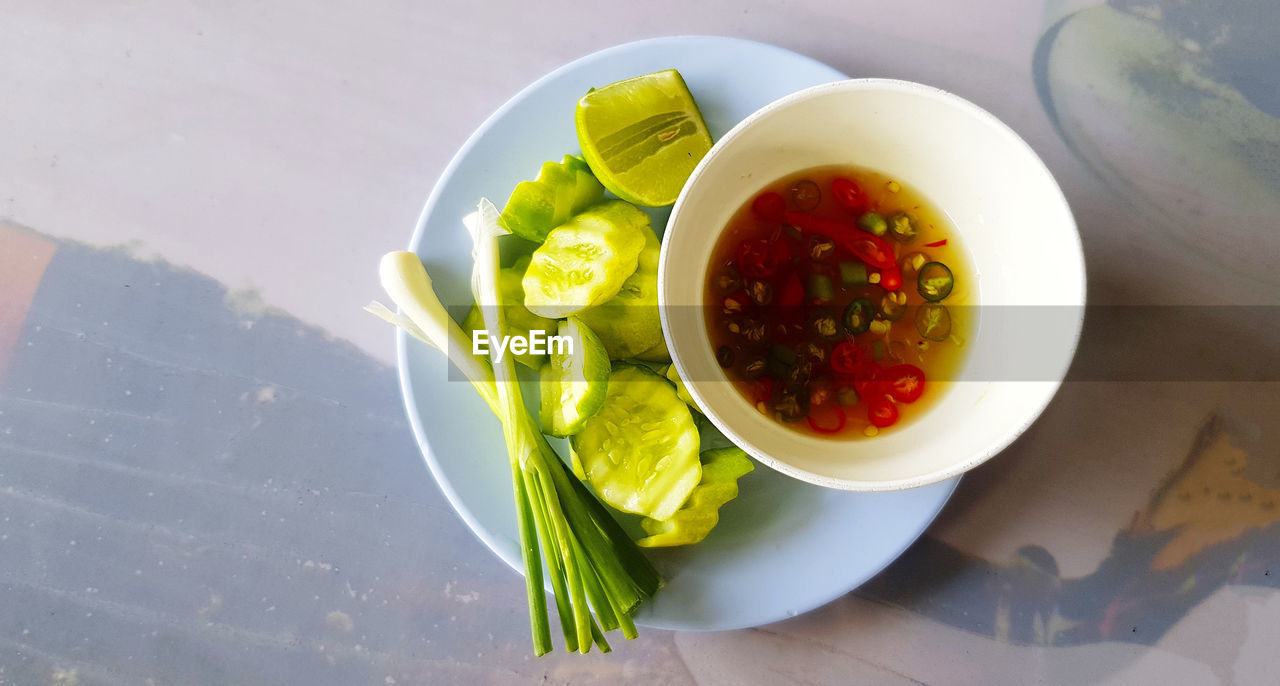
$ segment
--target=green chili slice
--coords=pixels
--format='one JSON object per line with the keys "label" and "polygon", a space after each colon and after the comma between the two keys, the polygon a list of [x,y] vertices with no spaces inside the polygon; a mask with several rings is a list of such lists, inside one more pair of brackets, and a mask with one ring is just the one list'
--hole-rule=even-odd
{"label": "green chili slice", "polygon": [[944,341],[949,337],[951,330],[951,316],[946,306],[938,303],[926,303],[918,306],[915,318],[916,328],[923,338],[933,341]]}
{"label": "green chili slice", "polygon": [[843,323],[848,334],[857,335],[865,332],[869,329],[874,316],[874,305],[868,298],[857,298],[850,303],[844,312]]}
{"label": "green chili slice", "polygon": [[917,278],[917,290],[926,301],[936,302],[946,298],[952,291],[954,287],[954,278],[950,269],[943,263],[934,261],[926,263],[919,271]]}
{"label": "green chili slice", "polygon": [[860,261],[852,260],[848,260],[839,262],[839,269],[842,281],[845,286],[850,287],[866,285],[868,282],[868,272],[866,264]]}
{"label": "green chili slice", "polygon": [[888,228],[887,224],[883,216],[875,212],[867,212],[860,217],[858,221],[859,227],[868,232],[876,236],[882,236],[887,232]]}
{"label": "green chili slice", "polygon": [[889,232],[900,242],[904,244],[910,244],[914,242],[919,234],[918,226],[914,217],[907,213],[903,212],[899,212],[890,217],[889,222]]}

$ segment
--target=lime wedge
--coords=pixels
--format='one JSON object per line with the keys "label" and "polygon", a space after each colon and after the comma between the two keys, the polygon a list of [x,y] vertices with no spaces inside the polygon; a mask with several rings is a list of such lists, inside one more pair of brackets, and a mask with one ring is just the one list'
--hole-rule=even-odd
{"label": "lime wedge", "polygon": [[678,71],[671,69],[623,80],[592,91],[579,100],[575,114],[577,135],[585,158],[597,179],[610,191],[622,199],[638,205],[657,207],[673,204],[694,168],[711,147],[711,138],[695,101]]}

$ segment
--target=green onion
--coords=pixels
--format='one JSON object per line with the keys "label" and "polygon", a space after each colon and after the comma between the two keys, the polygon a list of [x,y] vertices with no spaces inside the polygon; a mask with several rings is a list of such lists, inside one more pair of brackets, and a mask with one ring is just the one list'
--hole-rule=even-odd
{"label": "green onion", "polygon": [[839,267],[842,281],[846,287],[862,286],[868,284],[868,273],[866,264],[860,261],[849,260],[840,262]]}
{"label": "green onion", "polygon": [[887,224],[883,216],[875,212],[867,212],[860,217],[858,221],[859,227],[868,232],[876,236],[884,236],[888,229]]}
{"label": "green onion", "polygon": [[823,274],[813,273],[808,275],[806,282],[806,294],[812,304],[825,304],[830,302],[834,296],[834,290],[831,278]]}
{"label": "green onion", "polygon": [[[593,643],[606,653],[610,648],[602,633],[620,627],[626,638],[637,636],[630,615],[663,584],[660,576],[628,536],[577,478],[572,478],[524,405],[512,358],[509,354],[496,364],[470,354],[470,341],[448,314],[432,288],[430,278],[416,254],[395,251],[383,257],[379,272],[384,289],[407,318],[375,303],[365,308],[441,351],[463,372],[501,421],[511,465],[535,655],[543,655],[552,649],[543,579],[544,558],[567,650],[587,653]],[[498,211],[484,199],[477,215],[469,217],[476,261],[472,283],[490,336],[500,336],[506,329],[502,296],[496,286],[499,237],[507,233],[497,224]]]}

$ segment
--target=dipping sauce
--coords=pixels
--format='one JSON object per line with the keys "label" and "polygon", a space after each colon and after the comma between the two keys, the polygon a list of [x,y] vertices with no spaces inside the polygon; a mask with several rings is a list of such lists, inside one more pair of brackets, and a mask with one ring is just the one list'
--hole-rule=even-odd
{"label": "dipping sauce", "polygon": [[720,366],[748,402],[760,412],[802,433],[839,438],[871,436],[923,414],[959,369],[964,357],[964,338],[973,325],[972,271],[956,231],[946,216],[904,181],[857,166],[830,166],[795,173],[767,186],[736,212],[715,243],[706,286],[706,324]]}

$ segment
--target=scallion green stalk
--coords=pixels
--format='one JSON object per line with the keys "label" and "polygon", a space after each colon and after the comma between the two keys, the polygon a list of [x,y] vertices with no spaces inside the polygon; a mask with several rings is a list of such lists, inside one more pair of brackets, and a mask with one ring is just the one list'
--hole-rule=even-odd
{"label": "scallion green stalk", "polygon": [[[587,652],[593,643],[606,653],[610,649],[602,631],[620,628],[627,639],[637,636],[631,616],[640,602],[654,594],[662,584],[660,576],[631,539],[578,479],[572,477],[525,407],[510,354],[495,362],[471,355],[469,340],[438,300],[424,266],[414,253],[394,252],[384,256],[379,269],[384,289],[407,318],[373,302],[366,309],[445,353],[474,386],[501,421],[512,470],[535,654],[542,655],[552,649],[543,581],[543,558],[550,579],[567,650]],[[498,262],[497,240],[506,232],[497,225],[497,210],[485,199],[469,223],[476,261],[472,282],[490,337],[500,337],[506,329],[500,292],[496,285]]]}

